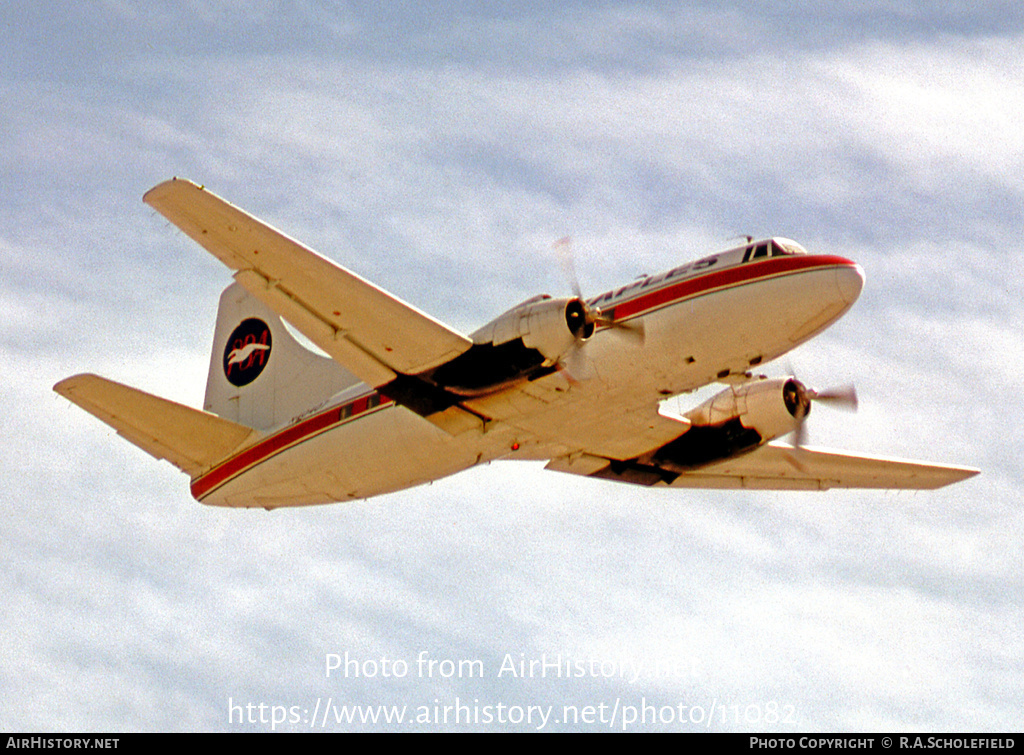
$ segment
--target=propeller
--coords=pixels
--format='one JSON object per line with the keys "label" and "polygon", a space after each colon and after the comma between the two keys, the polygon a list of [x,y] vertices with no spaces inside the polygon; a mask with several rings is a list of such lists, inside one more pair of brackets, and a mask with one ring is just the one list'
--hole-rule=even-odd
{"label": "propeller", "polygon": [[606,327],[614,329],[618,332],[638,340],[642,344],[645,337],[642,323],[630,323],[618,322],[611,317],[604,315],[599,308],[590,305],[583,295],[575,267],[573,243],[571,236],[566,236],[554,242],[552,246],[558,252],[566,278],[569,283],[574,295],[582,306],[584,323],[576,332],[578,346],[593,334],[595,327]]}
{"label": "propeller", "polygon": [[582,376],[586,370],[585,360],[582,349],[584,342],[592,336],[597,327],[608,327],[643,344],[645,336],[642,323],[636,324],[617,322],[611,317],[604,315],[600,309],[589,304],[583,294],[575,268],[574,249],[571,236],[566,236],[554,242],[552,246],[559,256],[565,276],[575,297],[575,311],[570,313],[570,328],[575,336],[575,342],[563,359],[559,360],[558,368],[571,384],[579,385],[578,376]]}
{"label": "propeller", "polygon": [[793,376],[784,386],[784,399],[790,412],[796,420],[796,426],[793,435],[793,451],[787,454],[787,458],[793,466],[802,472],[807,470],[800,460],[806,444],[805,423],[813,402],[820,402],[836,409],[855,412],[858,408],[858,399],[853,385],[846,385],[831,389],[820,391],[808,387]]}

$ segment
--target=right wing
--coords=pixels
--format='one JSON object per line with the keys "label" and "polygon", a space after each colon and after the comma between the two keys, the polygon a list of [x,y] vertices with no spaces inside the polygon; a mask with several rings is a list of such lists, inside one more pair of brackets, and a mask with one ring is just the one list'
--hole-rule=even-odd
{"label": "right wing", "polygon": [[979,473],[977,469],[846,453],[822,449],[802,448],[796,456],[792,447],[774,441],[749,453],[681,473],[636,461],[616,461],[585,455],[573,465],[548,465],[552,469],[617,481],[650,486],[731,489],[808,490],[825,490],[833,488],[916,489],[934,489],[961,481]]}
{"label": "right wing", "polygon": [[395,379],[397,375],[415,375],[445,363],[469,349],[473,342],[463,335],[299,243],[192,182],[174,178],[151,189],[142,199],[235,272],[238,282],[363,381],[376,388]]}
{"label": "right wing", "polygon": [[773,442],[747,454],[683,474],[672,483],[672,487],[737,487],[786,490],[844,488],[903,489],[934,489],[961,481],[980,473],[976,469],[865,455],[823,449],[803,448],[798,452],[786,444]]}

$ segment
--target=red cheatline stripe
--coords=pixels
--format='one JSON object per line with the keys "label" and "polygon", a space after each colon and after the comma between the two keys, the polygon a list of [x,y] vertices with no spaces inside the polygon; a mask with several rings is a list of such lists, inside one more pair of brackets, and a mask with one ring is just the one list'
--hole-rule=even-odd
{"label": "red cheatline stripe", "polygon": [[[197,500],[241,472],[262,462],[281,451],[308,439],[344,422],[357,417],[367,412],[370,396],[363,396],[345,405],[337,406],[288,427],[231,457],[191,483],[191,493]],[[393,402],[383,400],[379,407],[391,406]],[[342,412],[346,407],[350,407],[350,414],[342,418]]]}
{"label": "red cheatline stripe", "polygon": [[856,263],[842,257],[826,255],[791,255],[743,264],[678,282],[640,295],[613,306],[614,316],[617,321],[674,303],[682,299],[704,295],[717,289],[734,286],[786,274],[839,266],[850,267]]}

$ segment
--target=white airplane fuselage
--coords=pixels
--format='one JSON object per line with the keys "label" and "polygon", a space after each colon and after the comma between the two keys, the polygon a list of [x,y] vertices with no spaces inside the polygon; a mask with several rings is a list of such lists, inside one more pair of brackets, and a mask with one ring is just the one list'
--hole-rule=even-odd
{"label": "white airplane fuselage", "polygon": [[[668,396],[744,375],[753,367],[771,361],[821,332],[845,313],[859,296],[865,278],[859,265],[842,257],[810,254],[783,238],[746,245],[654,276],[647,276],[588,301],[616,323],[634,326],[642,338],[614,327],[601,327],[580,346],[577,360],[512,391],[497,390],[468,398],[462,406],[491,421],[455,434],[446,432],[367,385],[351,386],[311,413],[268,432],[192,481],[192,495],[204,503],[228,506],[288,506],[363,498],[404,489],[497,459],[546,460],[572,451],[575,436],[600,448],[605,427],[615,424],[607,412],[643,411]],[[627,459],[633,452],[629,440],[608,429],[607,458]]]}

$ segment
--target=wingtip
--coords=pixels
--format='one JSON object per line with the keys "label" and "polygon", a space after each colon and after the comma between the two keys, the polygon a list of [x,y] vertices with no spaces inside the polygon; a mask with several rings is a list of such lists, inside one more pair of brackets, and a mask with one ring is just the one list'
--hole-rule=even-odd
{"label": "wingtip", "polygon": [[964,475],[962,479],[965,480],[977,476],[981,474],[981,469],[965,467],[963,470]]}
{"label": "wingtip", "polygon": [[937,465],[932,465],[935,470],[935,475],[933,489],[938,489],[963,482],[980,474],[981,470],[976,468],[950,465]]}
{"label": "wingtip", "polygon": [[142,198],[144,203],[154,206],[159,199],[174,190],[184,187],[193,188],[200,191],[204,190],[205,186],[181,177],[175,176],[156,185],[143,194]]}
{"label": "wingtip", "polygon": [[53,385],[52,390],[62,396],[67,397],[72,389],[84,379],[96,377],[88,373],[83,373],[67,377],[59,381]]}

